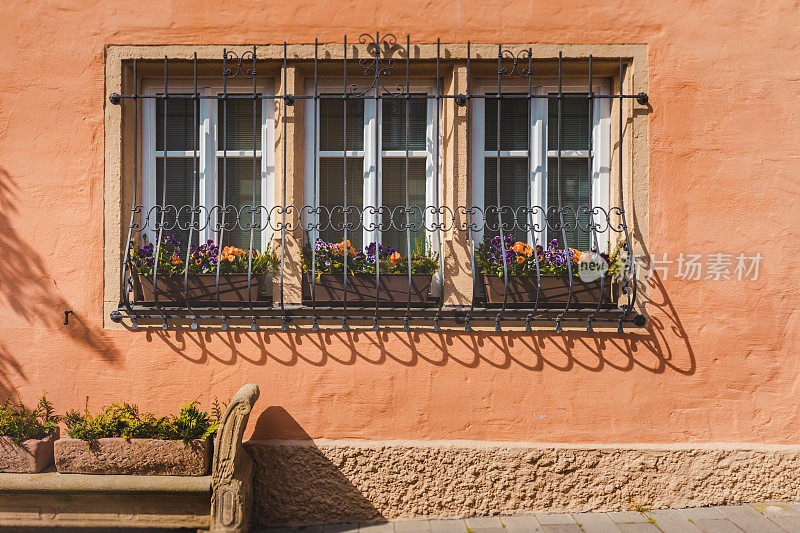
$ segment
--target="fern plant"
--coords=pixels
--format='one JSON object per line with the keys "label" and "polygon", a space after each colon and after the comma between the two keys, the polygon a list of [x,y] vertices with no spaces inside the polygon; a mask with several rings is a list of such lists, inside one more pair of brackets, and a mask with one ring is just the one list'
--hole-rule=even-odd
{"label": "fern plant", "polygon": [[22,404],[14,404],[9,397],[0,408],[0,436],[10,437],[13,442],[18,443],[30,439],[42,439],[51,434],[56,428],[60,417],[54,413],[54,409],[52,404],[43,393],[39,399],[36,408],[30,410]]}
{"label": "fern plant", "polygon": [[141,439],[182,440],[186,443],[196,439],[204,439],[214,434],[219,426],[219,417],[201,411],[196,400],[184,405],[176,415],[157,417],[150,413],[142,413],[136,405],[124,402],[116,402],[105,407],[94,416],[88,411],[88,397],[87,406],[82,413],[71,409],[63,419],[70,437],[93,442],[101,438],[121,437],[129,440],[134,438]]}

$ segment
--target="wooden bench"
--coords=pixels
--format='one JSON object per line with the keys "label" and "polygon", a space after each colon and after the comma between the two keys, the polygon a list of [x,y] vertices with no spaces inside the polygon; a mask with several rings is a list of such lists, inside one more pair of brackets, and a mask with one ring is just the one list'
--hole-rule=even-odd
{"label": "wooden bench", "polygon": [[0,473],[0,527],[72,527],[193,528],[215,532],[239,532],[247,530],[250,518],[253,468],[251,459],[242,444],[242,438],[252,407],[259,395],[259,388],[252,383],[241,388],[227,407],[215,438],[211,476],[156,476],[65,474],[49,471],[36,474]]}

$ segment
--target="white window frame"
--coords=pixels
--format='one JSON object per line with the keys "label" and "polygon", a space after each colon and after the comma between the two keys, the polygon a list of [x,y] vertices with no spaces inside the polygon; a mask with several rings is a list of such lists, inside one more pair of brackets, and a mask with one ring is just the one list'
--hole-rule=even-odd
{"label": "white window frame", "polygon": [[[548,98],[531,98],[529,145],[529,150],[500,150],[500,157],[527,157],[530,152],[530,196],[528,206],[540,206],[547,211],[547,157],[557,157],[558,150],[547,150],[548,129]],[[592,118],[592,142],[591,205],[608,213],[610,198],[610,153],[611,102],[609,98],[596,98],[593,103]],[[486,98],[476,98],[471,101],[473,106],[472,183],[473,206],[484,209],[484,165],[486,157],[497,157],[497,150],[485,150],[485,112]],[[528,94],[528,81],[515,80],[503,80],[501,87],[502,93]],[[531,89],[534,95],[541,96],[558,91],[558,83],[554,80],[543,80]],[[474,93],[483,95],[497,93],[497,81],[479,80],[474,84]],[[600,253],[608,251],[610,232],[605,226],[605,221],[598,221],[603,231],[596,231]],[[562,92],[588,92],[588,84],[573,82],[562,83]],[[610,89],[608,82],[593,81],[593,93],[608,96]],[[577,151],[561,150],[561,158],[588,157],[590,152],[584,150]],[[544,228],[546,224],[546,215],[537,210],[531,222],[534,227]],[[528,233],[528,243],[532,245],[538,237],[541,245],[546,232],[535,232],[531,229]],[[474,233],[475,243],[483,241],[483,229]],[[476,213],[475,221],[482,228],[483,222],[481,213]]]}
{"label": "white window frame", "polygon": [[[316,143],[317,151],[315,155],[314,124],[315,117],[319,120],[319,105],[317,104],[316,115],[311,108],[314,102],[313,98],[309,99],[304,122],[305,133],[304,140],[305,167],[304,192],[305,204],[315,208],[319,206],[320,189],[320,157],[342,157],[346,153],[347,157],[363,157],[363,205],[365,212],[369,206],[377,207],[382,205],[382,187],[380,186],[378,169],[382,158],[394,157],[405,158],[406,150],[383,151],[382,146],[382,125],[374,96],[364,99],[364,136],[363,150],[330,151],[319,151],[319,122],[316,128]],[[426,150],[408,150],[409,158],[426,158],[426,206],[437,206],[435,195],[436,164],[441,165],[441,149],[439,156],[439,161],[435,163],[436,153],[436,98],[426,98]],[[373,223],[377,226],[380,222],[378,213],[363,221],[363,241],[365,245],[372,242],[381,242],[381,232],[377,230],[371,231],[365,229]],[[317,94],[342,94],[343,85],[341,80],[318,80]],[[412,94],[434,95],[434,80],[415,80],[409,89]],[[426,231],[426,235],[433,250],[439,250],[439,231]],[[425,227],[430,227],[435,220],[436,214],[426,210],[425,215]],[[315,213],[307,214],[310,223],[317,225],[318,217]],[[319,231],[314,227],[310,234],[311,242],[315,242]],[[306,87],[306,95],[313,97],[314,89],[313,83]],[[376,132],[377,127],[378,160],[375,159],[375,148]],[[314,188],[314,171],[316,167],[317,182]],[[442,194],[440,182],[439,193],[441,199]],[[440,110],[439,116],[440,122],[442,114]],[[387,82],[387,86],[395,86]],[[324,99],[319,97],[318,102]]]}
{"label": "white window frame", "polygon": [[[228,158],[253,157],[253,150],[219,150],[217,144],[219,106],[222,100],[211,98],[201,98],[199,104],[198,175],[198,205],[205,207],[204,215],[208,215],[211,208],[222,200],[218,196],[218,182],[224,178],[218,175],[218,161],[225,153]],[[258,92],[263,96],[261,108],[261,143],[254,156],[261,158],[260,174],[262,206],[266,209],[260,211],[263,225],[274,204],[275,171],[274,152],[274,110],[272,84],[265,81],[257,85]],[[141,194],[144,217],[153,209],[157,197],[156,184],[157,160],[164,155],[164,150],[156,150],[156,105],[163,105],[163,100],[155,98],[144,98],[142,104],[142,187]],[[205,97],[223,93],[223,83],[211,83],[207,80],[198,79],[197,93]],[[253,94],[253,83],[245,80],[228,80],[227,94]],[[193,80],[178,80],[169,82],[168,91],[175,94],[192,94],[194,89]],[[163,81],[153,80],[143,80],[143,94],[152,95],[163,93]],[[217,241],[218,234],[212,230],[213,223],[209,222],[198,234],[200,244],[210,239]],[[266,250],[273,235],[268,223],[258,244],[261,250]],[[193,157],[194,150],[178,151],[168,150],[167,157]],[[151,223],[142,232],[154,243],[157,235]]]}

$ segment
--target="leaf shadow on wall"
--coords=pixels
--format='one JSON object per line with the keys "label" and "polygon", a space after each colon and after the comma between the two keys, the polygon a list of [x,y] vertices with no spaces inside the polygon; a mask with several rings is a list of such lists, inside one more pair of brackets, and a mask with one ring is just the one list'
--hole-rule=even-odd
{"label": "leaf shadow on wall", "polygon": [[256,475],[253,479],[253,498],[256,509],[253,520],[260,526],[296,524],[315,524],[354,521],[386,522],[385,518],[343,472],[348,470],[348,465],[334,455],[327,454],[316,445],[298,423],[282,406],[270,406],[260,414],[251,437],[245,444],[255,464],[256,472],[268,472],[270,475]]}
{"label": "leaf shadow on wall", "polygon": [[429,330],[407,331],[341,331],[333,329],[311,332],[309,328],[301,332],[227,330],[190,331],[185,329],[166,331],[154,328],[146,330],[149,342],[159,341],[187,360],[202,364],[211,361],[232,365],[242,361],[257,365],[273,362],[287,366],[302,364],[321,366],[328,364],[352,365],[360,362],[376,365],[392,362],[408,366],[423,364],[438,366],[455,364],[470,368],[488,365],[497,368],[519,367],[532,371],[541,371],[547,368],[565,372],[580,368],[595,372],[606,370],[629,371],[638,368],[657,374],[671,371],[690,376],[696,371],[695,355],[685,329],[658,275],[648,278],[648,322],[646,328],[629,330],[622,334],[615,332],[589,332],[566,330],[561,333],[545,330],[530,332],[508,330],[498,334],[494,331],[466,332],[456,330],[436,332]]}
{"label": "leaf shadow on wall", "polygon": [[[56,333],[100,355],[105,361],[115,362],[120,354],[102,332],[98,332],[88,326],[79,313],[74,312],[72,305],[61,295],[40,254],[22,238],[12,223],[12,217],[18,213],[16,185],[11,175],[5,169],[0,168],[0,244],[0,304],[7,308],[34,328],[43,328],[52,333]],[[0,343],[0,399],[16,393],[13,382],[28,381],[20,362],[15,359],[7,343]],[[52,337],[53,350],[63,351],[64,347],[59,337]],[[69,325],[64,325],[64,312],[68,310],[73,310],[69,317]],[[36,334],[36,329],[32,329],[30,334]]]}

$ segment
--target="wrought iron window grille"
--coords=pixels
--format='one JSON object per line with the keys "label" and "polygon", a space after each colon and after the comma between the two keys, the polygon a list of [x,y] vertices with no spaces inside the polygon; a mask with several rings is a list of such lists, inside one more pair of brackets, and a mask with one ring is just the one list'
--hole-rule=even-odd
{"label": "wrought iron window grille", "polygon": [[[313,94],[286,92],[267,94],[259,87],[257,48],[222,52],[221,93],[202,93],[196,53],[192,62],[191,90],[175,90],[168,56],[163,59],[163,88],[154,94],[140,90],[138,60],[132,59],[133,92],[108,95],[112,104],[133,107],[132,152],[138,155],[141,103],[151,99],[162,114],[161,182],[155,204],[143,205],[141,194],[141,162],[132,158],[133,196],[121,268],[119,308],[110,314],[113,321],[128,323],[132,329],[159,321],[164,329],[189,323],[192,330],[204,325],[226,329],[233,323],[247,325],[254,331],[262,327],[287,329],[291,322],[318,330],[323,323],[378,329],[416,325],[438,331],[446,326],[471,331],[474,325],[525,327],[529,331],[539,324],[560,333],[564,325],[593,330],[593,324],[616,326],[621,334],[626,326],[643,326],[646,320],[637,310],[637,271],[629,261],[618,278],[599,277],[596,302],[581,299],[572,261],[566,260],[565,292],[554,306],[546,299],[539,253],[534,253],[533,299],[516,301],[507,259],[502,260],[502,275],[493,301],[475,259],[483,232],[499,235],[500,257],[508,258],[508,235],[526,235],[533,246],[555,236],[560,251],[569,259],[570,236],[576,232],[587,235],[592,249],[599,251],[601,239],[620,241],[623,251],[633,250],[623,194],[623,101],[648,105],[647,93],[625,94],[622,87],[627,63],[619,57],[616,85],[605,95],[593,90],[593,58],[565,60],[560,52],[555,62],[558,88],[554,94],[534,91],[535,63],[531,48],[511,50],[498,44],[496,59],[473,58],[469,42],[466,56],[467,90],[454,95],[442,92],[442,45],[437,39],[435,59],[423,62],[435,82],[429,95],[414,92],[411,39],[400,42],[392,35],[362,34],[356,44],[367,47],[367,57],[353,57],[347,36],[342,43],[343,57],[334,61],[319,57],[319,42],[314,42],[313,73]],[[523,99],[530,105],[544,98],[557,106],[555,162],[556,205],[509,206],[501,204],[501,102]],[[362,201],[362,205],[349,204],[348,139],[348,109],[370,100],[377,107],[394,100],[405,113],[401,140],[405,203],[394,207]],[[469,138],[473,103],[480,100],[495,107],[496,201],[495,205],[443,205],[441,191],[442,104],[449,99],[466,111]],[[587,171],[592,176],[593,105],[603,100],[618,101],[616,183],[617,195],[606,209],[595,205],[568,205],[563,201],[562,168],[566,157],[562,142],[563,105],[572,98],[588,102],[589,111]],[[287,196],[287,108],[305,102],[313,116],[313,156],[319,155],[319,104],[329,98],[342,104],[342,204],[323,206],[315,194],[312,204],[289,203]],[[214,101],[226,119],[219,124],[221,139],[221,197],[212,203],[199,201],[200,148],[197,131],[183,157],[191,162],[190,203],[179,205],[168,203],[170,180],[168,138],[169,104],[182,101],[191,105],[192,128],[197,127],[203,101]],[[344,259],[342,272],[333,275],[341,301],[322,301],[315,243],[309,241],[324,231],[335,231],[345,243],[356,235],[373,235],[377,243],[389,232],[406,237],[403,251],[407,260],[405,290],[387,289],[380,254],[375,253],[374,281],[364,285],[375,294],[364,295]],[[253,254],[248,254],[247,268],[235,282],[218,266],[205,286],[199,286],[186,267],[180,275],[164,275],[155,259],[151,274],[141,276],[131,257],[150,235],[154,258],[159,258],[166,239],[177,232],[185,238],[178,260],[188,266],[197,235],[213,236],[216,266],[223,260],[224,248],[234,231],[248,242],[250,251],[258,247],[258,236],[267,231],[275,251],[275,271],[267,280],[254,271]],[[423,206],[411,202],[409,188],[411,151],[410,107],[415,100],[433,101],[433,171],[431,203]],[[252,161],[251,198],[232,205],[227,197],[230,162],[227,125],[229,106],[252,106],[252,145],[237,149]],[[257,195],[256,183],[263,179],[258,157],[265,157],[257,139],[263,126],[260,105],[280,106],[282,143],[278,194],[271,205]],[[442,234],[456,234],[463,238],[470,255],[473,295],[469,305],[447,305],[443,296],[445,255]],[[420,300],[411,294],[420,291],[411,268],[413,236],[420,233],[432,241],[439,268]],[[288,260],[299,265],[299,250],[287,241],[300,232],[312,255],[302,303],[289,303],[285,297]],[[473,69],[478,61],[482,69],[493,68],[497,88],[483,94],[472,90]],[[341,67],[341,90],[335,94],[320,91],[320,65]],[[565,64],[584,67],[586,91],[566,92],[563,88]],[[291,60],[284,42],[281,66],[284,81]],[[510,80],[527,85],[527,91],[503,91]],[[246,82],[252,90],[229,90],[232,82]],[[619,294],[612,299],[603,298],[612,282]],[[314,192],[322,178],[315,163],[313,170]],[[233,284],[238,297],[230,301],[223,293]],[[467,156],[467,187],[471,187],[471,154]],[[142,295],[142,282],[148,284],[151,298]],[[275,295],[274,301],[259,294],[262,289]],[[531,174],[531,156],[527,156],[527,177]],[[168,292],[167,280],[180,295]],[[396,291],[395,298],[387,298],[386,290]],[[376,135],[373,151],[381,144]]]}

